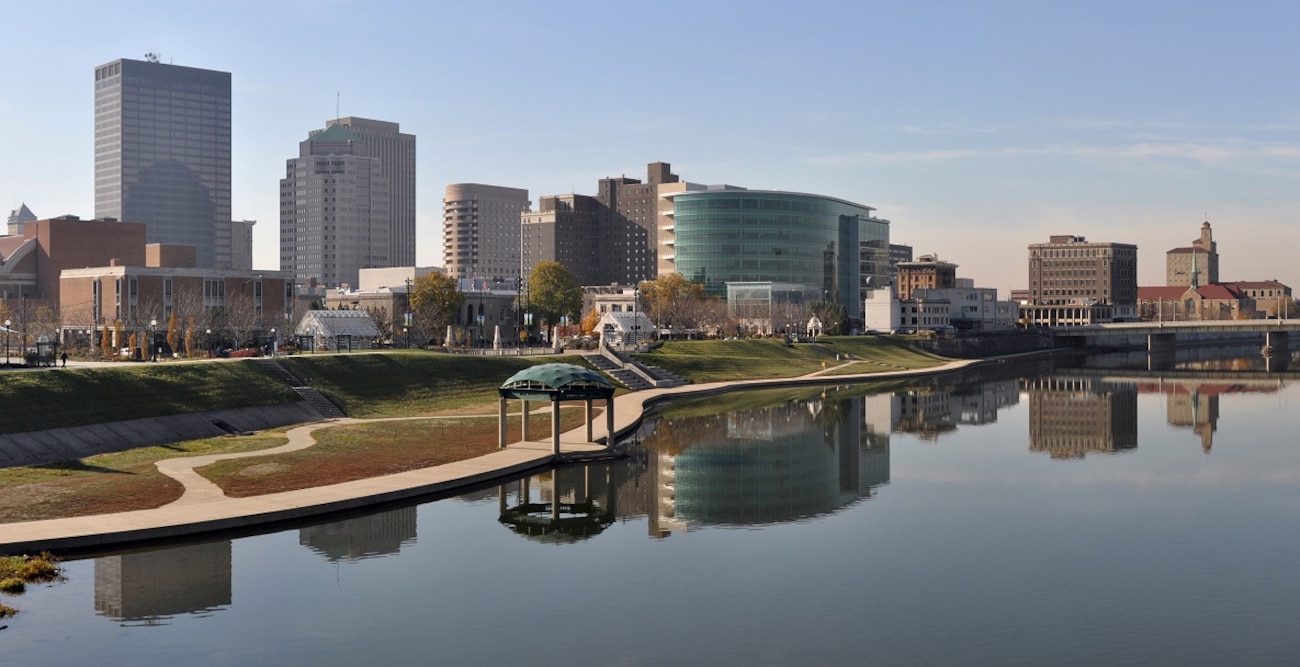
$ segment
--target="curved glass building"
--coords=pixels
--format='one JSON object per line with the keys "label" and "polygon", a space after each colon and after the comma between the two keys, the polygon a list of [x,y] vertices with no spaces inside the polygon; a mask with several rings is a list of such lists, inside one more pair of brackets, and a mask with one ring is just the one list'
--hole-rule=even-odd
{"label": "curved glass building", "polygon": [[673,201],[673,220],[662,230],[668,234],[673,269],[692,282],[702,282],[709,294],[726,297],[727,283],[764,282],[798,285],[802,292],[840,303],[850,318],[860,318],[865,290],[889,285],[889,221],[874,217],[872,207],[814,194],[734,189],[709,189],[664,194]]}

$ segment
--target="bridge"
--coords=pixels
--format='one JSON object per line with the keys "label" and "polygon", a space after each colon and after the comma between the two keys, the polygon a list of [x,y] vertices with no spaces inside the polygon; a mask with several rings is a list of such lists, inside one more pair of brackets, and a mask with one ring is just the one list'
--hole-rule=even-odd
{"label": "bridge", "polygon": [[1247,320],[1112,323],[1053,328],[1053,336],[1057,347],[1073,347],[1144,348],[1152,354],[1168,353],[1179,345],[1225,342],[1257,342],[1266,350],[1285,355],[1289,350],[1288,338],[1291,333],[1300,332],[1300,319],[1272,320],[1255,319]]}

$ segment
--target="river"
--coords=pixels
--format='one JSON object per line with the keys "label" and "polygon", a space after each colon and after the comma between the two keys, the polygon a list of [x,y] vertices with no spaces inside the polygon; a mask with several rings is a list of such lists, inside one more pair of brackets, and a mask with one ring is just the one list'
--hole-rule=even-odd
{"label": "river", "polygon": [[0,663],[19,665],[131,665],[580,664],[1208,665],[1289,663],[1300,651],[1294,620],[1300,603],[1300,459],[1295,372],[1273,372],[1249,355],[1233,360],[1198,351],[1154,372],[1142,357],[1093,358],[1085,362],[997,365],[908,384],[828,384],[824,387],[748,392],[666,405],[621,445],[626,459],[564,468],[434,502],[398,506],[265,533],[103,554],[66,561],[66,579],[2,601],[23,611],[0,622]]}

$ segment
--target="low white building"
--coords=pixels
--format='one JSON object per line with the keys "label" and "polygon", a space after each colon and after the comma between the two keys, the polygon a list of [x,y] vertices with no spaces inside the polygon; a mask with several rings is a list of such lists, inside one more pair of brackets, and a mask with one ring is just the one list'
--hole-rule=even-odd
{"label": "low white building", "polygon": [[597,330],[602,339],[602,343],[608,346],[617,346],[625,344],[637,345],[652,339],[656,331],[656,326],[645,313],[624,311],[620,312],[607,312],[601,317]]}
{"label": "low white building", "polygon": [[367,349],[373,347],[381,337],[381,333],[368,312],[363,310],[311,310],[304,315],[294,332],[302,346],[318,350],[340,350]]}
{"label": "low white building", "polygon": [[1010,300],[998,301],[995,288],[977,288],[970,285],[969,279],[958,279],[959,287],[936,289],[916,289],[911,299],[900,300],[887,288],[869,291],[864,302],[864,325],[869,330],[907,333],[926,330],[941,331],[969,331],[974,332],[1004,330],[1016,328],[1019,315],[1019,304]]}
{"label": "low white building", "polygon": [[996,288],[978,288],[968,284],[963,287],[962,282],[970,283],[969,279],[959,279],[957,288],[931,288],[919,289],[914,292],[914,296],[917,300],[948,303],[948,319],[951,327],[956,330],[977,332],[1003,330],[1016,328],[1019,317],[1019,304],[1011,300],[998,301]]}
{"label": "low white building", "polygon": [[867,291],[863,309],[864,325],[868,331],[881,331],[893,333],[911,333],[924,330],[946,331],[952,328],[949,317],[950,305],[946,300],[936,299],[898,299],[890,287]]}

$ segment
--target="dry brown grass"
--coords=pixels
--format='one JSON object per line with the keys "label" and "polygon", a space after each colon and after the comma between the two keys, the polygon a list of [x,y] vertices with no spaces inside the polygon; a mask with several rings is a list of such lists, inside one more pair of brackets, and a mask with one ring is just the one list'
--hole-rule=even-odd
{"label": "dry brown grass", "polygon": [[[317,444],[302,451],[264,457],[223,461],[196,470],[221,487],[229,497],[245,497],[322,486],[450,463],[488,454],[498,449],[498,423],[494,415],[490,418],[391,421],[334,427],[316,431]],[[582,426],[584,416],[581,410],[565,410],[561,417],[561,430]],[[536,438],[550,432],[550,417],[530,416],[530,429]],[[512,417],[508,423],[512,437],[517,437],[520,428],[518,417]]]}

